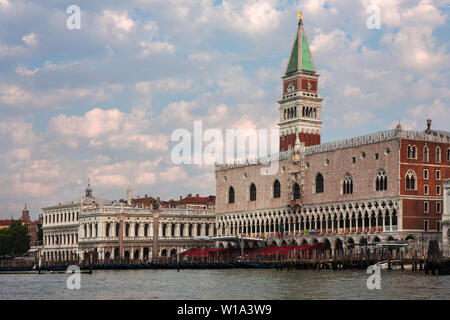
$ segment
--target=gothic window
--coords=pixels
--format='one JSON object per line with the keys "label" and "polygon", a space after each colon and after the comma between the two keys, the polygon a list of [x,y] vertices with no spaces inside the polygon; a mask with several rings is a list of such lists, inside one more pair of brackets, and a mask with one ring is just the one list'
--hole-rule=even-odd
{"label": "gothic window", "polygon": [[434,162],[439,163],[441,162],[441,150],[438,146],[436,149],[436,161]]}
{"label": "gothic window", "polygon": [[305,117],[305,108],[303,105],[302,110],[302,116]]}
{"label": "gothic window", "polygon": [[284,111],[284,119],[286,119],[286,108]]}
{"label": "gothic window", "polygon": [[450,148],[448,148],[447,151],[447,161],[450,161]]}
{"label": "gothic window", "polygon": [[381,168],[378,172],[376,179],[376,191],[380,191],[387,190],[387,177],[386,172],[382,169]]}
{"label": "gothic window", "polygon": [[316,188],[316,193],[323,193],[324,189],[324,181],[323,177],[321,173],[318,173],[316,176],[316,183],[315,190]]}
{"label": "gothic window", "polygon": [[411,146],[412,145],[408,145],[407,148],[407,158],[410,159],[416,159],[417,153],[417,149],[415,145]]}
{"label": "gothic window", "polygon": [[256,201],[256,187],[254,183],[252,183],[250,187],[250,201]]}
{"label": "gothic window", "polygon": [[281,189],[280,182],[277,180],[275,180],[273,186],[273,197],[276,198],[280,198],[281,193]]}
{"label": "gothic window", "polygon": [[424,155],[424,162],[428,162],[429,160],[429,150],[427,146],[425,146],[423,151]]}
{"label": "gothic window", "polygon": [[228,203],[234,203],[235,201],[235,194],[234,189],[231,185],[229,188],[228,199]]}
{"label": "gothic window", "polygon": [[406,174],[405,183],[406,190],[415,190],[416,188],[416,182],[417,180],[416,175],[414,171],[410,169]]}
{"label": "gothic window", "polygon": [[301,198],[300,189],[299,184],[297,183],[295,183],[293,187],[293,196],[294,200],[297,200]]}
{"label": "gothic window", "polygon": [[347,174],[344,178],[343,180],[342,189],[342,194],[352,194],[353,192],[353,181],[351,176]]}

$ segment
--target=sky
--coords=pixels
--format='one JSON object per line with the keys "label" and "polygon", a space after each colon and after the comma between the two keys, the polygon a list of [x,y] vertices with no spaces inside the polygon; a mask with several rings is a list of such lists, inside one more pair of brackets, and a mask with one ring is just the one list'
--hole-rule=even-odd
{"label": "sky", "polygon": [[[95,196],[111,199],[126,198],[126,190],[130,184],[134,195],[176,199],[189,193],[207,195],[215,193],[214,167],[206,164],[176,165],[170,160],[171,149],[178,143],[171,140],[171,133],[179,127],[192,131],[194,121],[202,121],[204,128],[228,129],[275,128],[279,119],[277,100],[281,97],[281,77],[286,67],[297,26],[297,12],[302,10],[305,29],[319,77],[319,92],[324,99],[322,113],[322,143],[394,128],[399,121],[405,130],[424,130],[426,118],[432,118],[432,128],[450,130],[450,80],[449,27],[450,1],[410,0],[315,0],[293,1],[257,0],[206,0],[50,1],[0,0],[0,218],[19,217],[25,202],[34,219],[42,212],[40,208],[83,197],[89,176]],[[70,15],[65,10],[71,5],[78,5],[81,15],[80,29],[68,29],[66,23]],[[380,9],[380,28],[367,28],[367,20],[372,14],[367,8],[374,5]]]}

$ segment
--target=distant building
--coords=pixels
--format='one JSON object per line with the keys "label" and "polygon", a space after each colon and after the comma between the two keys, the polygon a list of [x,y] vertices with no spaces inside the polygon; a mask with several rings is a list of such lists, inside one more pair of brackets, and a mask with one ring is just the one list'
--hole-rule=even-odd
{"label": "distant building", "polygon": [[187,209],[198,210],[215,210],[215,196],[211,195],[206,197],[202,197],[197,194],[193,197],[192,194],[188,194],[184,199],[181,195],[179,200],[169,200],[168,203],[171,208]]}
{"label": "distant building", "polygon": [[[169,208],[169,202],[147,196],[140,198],[133,199],[131,188],[127,189],[127,200],[113,201],[94,197],[89,183],[85,197],[66,203],[61,203],[55,206],[43,208],[43,218],[44,244],[42,254],[47,261],[69,261],[77,258],[85,259],[88,253],[99,259],[137,259],[142,260],[150,258],[173,256],[180,252],[199,245],[193,237],[200,236],[215,236],[215,214],[213,210],[184,208]],[[154,227],[157,220],[158,244],[156,253],[153,249]],[[201,244],[214,246],[214,242],[206,240]],[[159,210],[153,210],[154,204],[158,204]],[[211,201],[195,200],[194,202],[202,201],[206,203]]]}
{"label": "distant building", "polygon": [[131,190],[132,189],[128,188],[127,193],[127,200],[122,199],[118,202],[139,208],[152,208],[156,202],[160,208],[176,208],[180,209],[203,210],[215,210],[215,201],[216,197],[213,195],[203,197],[198,194],[194,196],[190,193],[185,197],[180,196],[179,200],[175,200],[171,199],[167,201],[161,200],[159,197],[155,198],[147,195],[147,194],[143,197],[132,198]]}
{"label": "distant building", "polygon": [[23,224],[25,224],[28,228],[28,230],[30,238],[30,246],[33,246],[37,244],[37,237],[39,229],[39,224],[43,223],[39,219],[32,222],[29,213],[29,211],[26,206],[26,203],[25,206],[22,212],[21,220]]}
{"label": "distant building", "polygon": [[0,222],[0,230],[3,229],[7,228],[11,225],[14,220],[12,219],[1,219]]}
{"label": "distant building", "polygon": [[20,219],[19,220],[9,219],[4,219],[0,220],[0,229],[8,228],[14,221],[20,221],[25,225],[28,227],[29,234],[30,238],[30,246],[32,246],[36,245],[37,240],[37,236],[39,229],[38,225],[42,222],[39,219],[34,221],[32,221],[29,214],[29,210],[27,208],[25,203],[25,207],[22,211],[22,215]]}

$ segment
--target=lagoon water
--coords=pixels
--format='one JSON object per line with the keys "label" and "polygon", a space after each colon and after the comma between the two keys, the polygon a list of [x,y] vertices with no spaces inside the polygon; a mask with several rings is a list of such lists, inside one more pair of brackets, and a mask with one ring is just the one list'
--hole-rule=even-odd
{"label": "lagoon water", "polygon": [[213,270],[148,270],[94,271],[92,275],[81,274],[81,289],[69,290],[66,284],[69,274],[0,274],[0,300],[13,299],[167,299],[173,300],[192,299],[242,299],[246,300],[259,299],[423,299],[450,299],[450,276],[429,276],[422,273],[406,271],[381,271],[381,289],[368,290],[366,281],[370,275],[363,271],[349,270],[341,271],[323,270],[319,271],[301,270],[284,271],[252,269]]}

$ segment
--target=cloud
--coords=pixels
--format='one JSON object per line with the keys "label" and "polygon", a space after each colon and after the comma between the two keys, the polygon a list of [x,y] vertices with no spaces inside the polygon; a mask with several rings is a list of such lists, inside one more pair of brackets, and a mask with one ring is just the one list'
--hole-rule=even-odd
{"label": "cloud", "polygon": [[108,145],[108,147],[115,149],[126,149],[134,146],[139,150],[146,151],[153,150],[164,151],[168,150],[168,137],[162,134],[150,134],[146,132],[146,125],[148,125],[148,119],[141,119],[137,113],[126,114],[116,109],[105,110],[98,108],[88,111],[84,116],[69,116],[61,114],[49,120],[49,129],[53,134],[61,136],[61,142],[73,147],[78,147],[86,139],[91,147]]}
{"label": "cloud", "polygon": [[133,20],[129,16],[127,11],[116,11],[107,9],[103,11],[102,15],[100,16],[98,24],[104,28],[104,32],[115,36],[120,39],[124,39],[128,33],[129,33],[135,28],[135,24]]}
{"label": "cloud", "polygon": [[[118,84],[113,84],[89,88],[65,88],[48,91],[36,91],[14,84],[0,84],[0,103],[10,106],[24,109],[32,107],[39,108],[51,108],[56,109],[61,108],[61,104],[69,97],[73,100],[82,100],[89,99],[90,102],[107,101],[122,90],[122,85]],[[21,72],[29,75],[31,71],[20,70],[19,73]],[[36,73],[35,69],[32,73]]]}
{"label": "cloud", "polygon": [[415,107],[409,109],[405,117],[400,120],[404,129],[409,130],[424,130],[426,127],[426,119],[432,119],[432,127],[437,129],[441,129],[448,130],[448,119],[450,119],[450,107],[441,100],[442,99],[437,98],[430,104],[422,104]]}
{"label": "cloud", "polygon": [[31,77],[35,75],[39,70],[39,68],[37,68],[33,70],[27,69],[26,67],[20,66],[16,68],[15,72],[20,75]]}
{"label": "cloud", "polygon": [[36,34],[33,32],[31,33],[26,35],[22,37],[22,41],[28,45],[29,47],[33,47],[37,46],[38,43]]}
{"label": "cloud", "polygon": [[141,41],[139,43],[142,48],[141,57],[148,57],[148,56],[156,53],[167,52],[173,54],[175,50],[175,47],[171,44],[167,42],[155,41]]}

